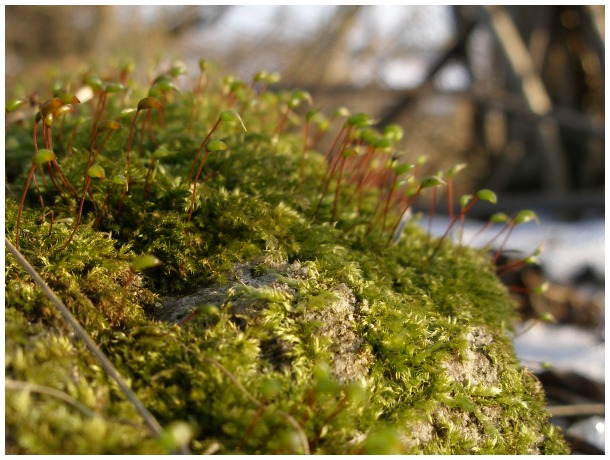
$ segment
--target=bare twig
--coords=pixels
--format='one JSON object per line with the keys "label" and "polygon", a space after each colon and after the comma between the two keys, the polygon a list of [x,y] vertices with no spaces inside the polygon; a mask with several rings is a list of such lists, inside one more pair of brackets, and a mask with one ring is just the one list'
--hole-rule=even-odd
{"label": "bare twig", "polygon": [[[81,338],[87,347],[99,361],[103,368],[117,383],[119,387],[134,406],[143,418],[152,435],[159,438],[163,435],[163,429],[154,416],[150,413],[133,392],[107,357],[98,347],[78,321],[27,260],[12,244],[5,235],[5,245],[18,262],[30,275],[39,286],[43,292],[59,310],[78,336]],[[185,454],[189,454],[187,447],[181,447],[181,453]]]}

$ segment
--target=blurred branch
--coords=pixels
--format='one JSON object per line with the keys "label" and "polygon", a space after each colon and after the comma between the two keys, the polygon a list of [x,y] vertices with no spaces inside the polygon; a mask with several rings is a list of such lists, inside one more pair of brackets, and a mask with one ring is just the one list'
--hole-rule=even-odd
{"label": "blurred branch", "polygon": [[[535,70],[531,57],[521,37],[510,16],[503,7],[486,5],[481,7],[489,27],[501,48],[513,78],[516,80],[528,108],[536,114],[542,116],[548,114],[552,108],[551,100],[540,77]],[[541,145],[540,153],[545,160],[545,169],[549,172],[542,176],[548,188],[555,190],[562,190],[567,188],[568,180],[568,171],[566,159],[560,139],[560,135],[556,125],[551,119],[540,122],[536,133]]]}
{"label": "blurred branch", "polygon": [[488,6],[482,7],[489,21],[490,28],[502,50],[511,69],[521,84],[521,91],[530,110],[535,113],[542,115],[550,111],[552,106],[551,100],[539,76],[535,70],[531,57],[521,37],[510,16],[502,7]]}
{"label": "blurred branch", "polygon": [[351,30],[362,7],[361,5],[350,5],[348,6],[338,6],[334,15],[314,33],[314,37],[293,53],[294,57],[289,61],[283,73],[286,77],[298,85],[327,83],[341,81],[344,76],[340,73],[349,72],[342,64],[342,53],[344,53],[348,34]]}
{"label": "blurred branch", "polygon": [[605,28],[604,24],[605,16],[605,9],[604,5],[588,5],[584,7],[585,9],[585,22],[587,23],[585,29],[586,33],[590,35],[590,39],[595,49],[600,61],[602,72],[603,74],[605,71]]}
{"label": "blurred branch", "polygon": [[169,36],[180,36],[194,29],[204,27],[214,23],[221,19],[224,14],[228,11],[231,6],[222,5],[216,6],[187,5],[180,8],[167,20],[168,26],[167,32]]}
{"label": "blurred branch", "polygon": [[425,77],[419,86],[411,90],[404,92],[402,96],[394,106],[389,108],[385,113],[381,115],[379,124],[383,126],[396,121],[402,113],[410,109],[417,100],[420,94],[433,87],[433,78],[448,62],[456,56],[464,56],[464,50],[467,41],[475,27],[476,21],[465,22],[458,35],[454,40],[432,65],[428,70]]}
{"label": "blurred branch", "polygon": [[552,416],[559,417],[575,417],[597,415],[605,415],[605,404],[601,403],[593,403],[591,404],[583,404],[561,405],[547,406],[546,409]]}
{"label": "blurred branch", "polygon": [[182,38],[195,29],[208,26],[219,20],[231,6],[195,5],[164,7],[155,11],[149,7],[149,15],[145,15],[143,7],[109,5],[81,6],[58,6],[38,5],[30,6],[12,5],[5,8],[6,21],[5,42],[7,56],[20,66],[31,71],[34,66],[43,68],[51,64],[57,68],[68,62],[85,61],[90,64],[94,61],[100,62],[107,59],[131,54],[141,60],[147,59],[157,53],[170,49]]}
{"label": "blurred branch", "polygon": [[571,128],[601,139],[605,139],[605,127],[597,122],[591,117],[582,112],[562,107],[554,107],[545,114],[538,114],[528,108],[524,100],[505,93],[496,93],[492,94],[488,91],[482,91],[475,88],[470,93],[471,97],[480,104],[493,108],[498,108],[517,115],[535,123],[547,122],[551,122]]}

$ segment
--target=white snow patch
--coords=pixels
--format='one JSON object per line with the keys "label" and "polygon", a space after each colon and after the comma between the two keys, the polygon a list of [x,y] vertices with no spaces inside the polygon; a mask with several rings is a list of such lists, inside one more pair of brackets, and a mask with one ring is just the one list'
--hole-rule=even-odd
{"label": "white snow patch", "polygon": [[542,363],[547,362],[554,368],[559,370],[576,372],[597,381],[605,382],[605,348],[604,343],[599,341],[591,331],[586,330],[572,326],[561,326],[543,323],[537,323],[520,336],[518,331],[513,341],[517,355],[521,361],[531,369],[537,371],[542,368]]}

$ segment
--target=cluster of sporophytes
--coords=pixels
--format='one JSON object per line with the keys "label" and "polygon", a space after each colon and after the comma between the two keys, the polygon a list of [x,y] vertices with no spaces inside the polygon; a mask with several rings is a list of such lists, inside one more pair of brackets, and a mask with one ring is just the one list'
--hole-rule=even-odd
{"label": "cluster of sporophytes", "polygon": [[[496,201],[489,189],[459,199],[460,211],[454,213],[452,180],[462,166],[428,175],[422,159],[411,162],[398,148],[403,131],[395,124],[378,130],[370,116],[341,109],[325,116],[305,91],[272,90],[280,76],[261,71],[248,82],[219,75],[208,61],[202,61],[193,88],[183,66],[175,65],[144,87],[132,82],[130,64],[102,76],[86,73],[55,82],[37,105],[24,97],[10,100],[6,108],[6,235],[59,296],[166,431],[159,437],[147,431],[138,413],[10,253],[6,258],[6,441],[8,453],[167,453],[180,449],[198,453],[566,453],[561,434],[548,423],[541,386],[527,370],[520,367],[507,337],[514,308],[486,253],[450,243],[446,235],[436,241],[406,216],[417,198],[428,196],[432,215],[436,198],[447,197],[453,214],[450,227],[460,223],[477,200]],[[514,226],[536,216],[526,212],[506,220],[506,237]]]}

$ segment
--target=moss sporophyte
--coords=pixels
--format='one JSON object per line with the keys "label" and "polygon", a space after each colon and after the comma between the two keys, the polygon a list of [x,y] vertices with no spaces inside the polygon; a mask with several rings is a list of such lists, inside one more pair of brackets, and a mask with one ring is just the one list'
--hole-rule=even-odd
{"label": "moss sporophyte", "polygon": [[[517,454],[568,452],[560,431],[549,423],[541,387],[534,375],[519,365],[510,341],[515,305],[496,275],[533,260],[536,254],[495,269],[493,261],[516,226],[536,218],[530,210],[511,216],[496,214],[489,222],[505,222],[494,251],[473,249],[448,237],[478,200],[496,201],[490,189],[463,196],[444,237],[435,240],[418,226],[419,215],[409,218],[418,200],[446,200],[452,210],[454,180],[462,164],[443,174],[422,158],[412,158],[399,147],[404,131],[394,124],[380,130],[371,116],[341,108],[326,115],[305,91],[275,91],[280,75],[259,71],[248,85],[224,76],[207,60],[192,79],[179,62],[143,86],[136,83],[133,63],[122,63],[99,76],[92,70],[61,77],[43,104],[33,109],[22,94],[7,95],[5,233],[127,381],[140,406],[127,398],[70,329],[12,253],[7,255],[5,271],[6,389],[6,451],[15,454],[162,454],[170,452],[280,454],[482,453]],[[146,407],[164,429],[160,432],[144,430],[138,407]],[[78,102],[66,88],[82,96],[85,86],[92,97]],[[67,147],[60,139],[64,131],[71,134]],[[59,117],[63,129],[52,129]]]}

